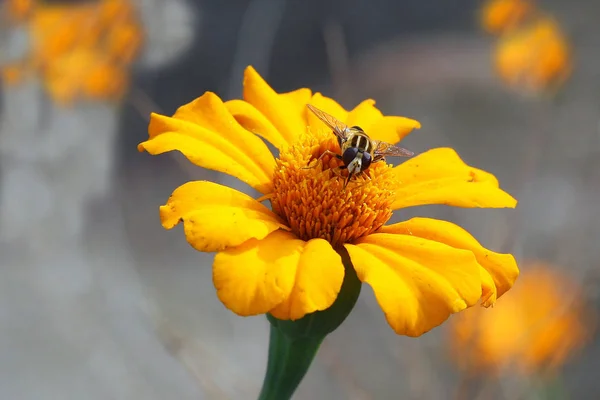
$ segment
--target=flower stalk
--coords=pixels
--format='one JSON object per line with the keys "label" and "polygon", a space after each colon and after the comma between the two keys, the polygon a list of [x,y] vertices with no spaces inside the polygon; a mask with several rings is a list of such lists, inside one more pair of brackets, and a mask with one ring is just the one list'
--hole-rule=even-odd
{"label": "flower stalk", "polygon": [[347,252],[343,248],[340,252],[345,271],[343,283],[337,298],[331,307],[326,310],[314,312],[296,321],[277,319],[270,314],[266,314],[270,324],[270,333],[267,369],[262,389],[259,396],[259,400],[269,400],[273,399],[282,400],[290,399],[307,372],[322,342],[327,335],[339,327],[353,309],[360,294],[361,284],[351,263]]}
{"label": "flower stalk", "polygon": [[309,337],[290,337],[285,334],[276,326],[271,323],[270,330],[268,360],[267,369],[261,392],[259,396],[259,400],[283,400],[290,399],[308,370],[325,336]]}

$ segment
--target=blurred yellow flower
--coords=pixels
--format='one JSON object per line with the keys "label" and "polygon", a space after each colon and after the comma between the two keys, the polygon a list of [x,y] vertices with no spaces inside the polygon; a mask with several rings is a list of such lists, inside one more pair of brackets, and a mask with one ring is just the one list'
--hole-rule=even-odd
{"label": "blurred yellow flower", "polygon": [[127,74],[121,69],[110,63],[106,57],[96,52],[79,49],[59,57],[50,64],[47,71],[47,90],[54,99],[62,103],[69,103],[77,98],[84,97],[100,99],[118,99],[123,93],[127,85]]}
{"label": "blurred yellow flower", "polygon": [[454,318],[451,325],[451,334],[450,338],[451,350],[457,362],[466,370],[497,372],[503,368],[516,366],[520,372],[527,373],[552,370],[562,365],[573,352],[582,346],[589,337],[593,325],[591,315],[587,311],[581,293],[581,288],[567,276],[542,264],[534,264],[523,272],[518,282],[508,295],[498,302],[493,309],[484,310],[480,309],[469,310]]}
{"label": "blurred yellow flower", "polygon": [[[56,101],[63,103],[71,103],[80,98],[116,100],[126,92],[128,79],[129,66],[133,62],[142,43],[143,31],[135,15],[133,4],[127,0],[101,0],[94,2],[87,2],[75,5],[55,4],[45,5],[41,3],[34,7],[27,21],[27,25],[31,38],[31,49],[22,67],[40,75],[51,97]],[[9,84],[18,82],[14,80],[4,80]]]}
{"label": "blurred yellow flower", "polygon": [[108,30],[104,52],[110,56],[114,63],[123,64],[129,64],[133,62],[139,50],[140,44],[143,39],[143,33],[139,26],[139,25],[129,22],[118,25],[109,31]]}
{"label": "blurred yellow flower", "polygon": [[480,11],[480,23],[483,29],[493,34],[499,34],[517,26],[533,15],[536,9],[533,0],[488,0],[483,6]]}
{"label": "blurred yellow flower", "polygon": [[[418,336],[440,324],[452,314],[481,302],[487,307],[511,287],[519,273],[513,255],[495,253],[482,247],[468,232],[449,222],[426,218],[414,218],[404,222],[384,226],[395,210],[418,205],[443,204],[461,207],[515,207],[517,201],[500,189],[497,179],[489,173],[466,165],[451,148],[432,149],[395,167],[383,162],[374,163],[344,189],[346,171],[340,171],[341,161],[328,154],[316,161],[327,150],[340,154],[340,148],[335,136],[306,106],[311,104],[351,126],[359,125],[375,139],[396,143],[421,124],[405,117],[385,116],[376,108],[374,100],[365,100],[349,112],[333,100],[305,88],[282,94],[277,93],[249,66],[244,75],[244,100],[223,101],[211,91],[178,109],[172,117],[152,113],[148,139],[137,148],[154,155],[177,150],[198,166],[222,172],[238,178],[270,200],[271,209],[249,196],[231,188],[207,181],[188,182],[176,189],[159,212],[163,227],[170,229],[182,222],[188,242],[199,251],[217,252],[213,267],[213,280],[219,299],[233,312],[245,316],[269,313],[281,320],[297,320],[310,313],[329,308],[336,299],[344,278],[344,268],[339,252],[348,252],[359,279],[371,286],[388,322],[398,334]],[[279,158],[274,158],[263,139],[279,149]]]}
{"label": "blurred yellow flower", "polygon": [[30,57],[36,68],[44,69],[55,60],[78,48],[94,48],[102,32],[95,16],[96,8],[94,3],[86,3],[78,5],[50,5],[37,7],[29,21],[29,31],[31,35],[31,52]]}
{"label": "blurred yellow flower", "polygon": [[502,37],[495,48],[494,62],[499,75],[507,84],[527,91],[536,92],[546,89],[550,89],[558,87],[569,77],[572,70],[570,48],[568,42],[557,23],[551,18],[543,17]]}
{"label": "blurred yellow flower", "polygon": [[18,23],[26,19],[29,15],[37,2],[36,0],[5,0],[4,7],[7,19],[11,22]]}
{"label": "blurred yellow flower", "polygon": [[23,78],[24,73],[23,68],[19,65],[15,64],[11,64],[0,70],[2,80],[5,84],[10,85],[15,85],[21,82]]}
{"label": "blurred yellow flower", "polygon": [[118,19],[127,20],[132,19],[135,13],[135,10],[132,3],[128,0],[104,0],[99,3],[98,17],[103,25],[108,25],[113,21]]}

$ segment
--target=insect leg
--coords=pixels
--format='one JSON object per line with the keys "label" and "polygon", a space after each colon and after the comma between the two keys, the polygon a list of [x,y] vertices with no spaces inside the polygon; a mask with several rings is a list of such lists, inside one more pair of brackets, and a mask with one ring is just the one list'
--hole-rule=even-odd
{"label": "insect leg", "polygon": [[314,168],[317,164],[325,155],[329,154],[334,156],[340,160],[343,160],[342,156],[334,152],[329,150],[325,150],[316,160],[315,164],[311,167],[303,167],[303,169],[309,169]]}
{"label": "insect leg", "polygon": [[340,160],[343,160],[343,157],[340,155],[334,152],[329,150],[325,150],[320,156],[317,160],[318,161],[322,159],[325,155],[329,154],[334,156]]}

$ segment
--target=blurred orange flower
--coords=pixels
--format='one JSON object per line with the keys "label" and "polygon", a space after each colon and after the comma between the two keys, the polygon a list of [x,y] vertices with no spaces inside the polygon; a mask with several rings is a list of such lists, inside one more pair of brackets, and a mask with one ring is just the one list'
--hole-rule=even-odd
{"label": "blurred orange flower", "polygon": [[23,70],[21,66],[17,65],[13,65],[11,64],[0,70],[0,74],[3,82],[9,85],[15,85],[21,82],[23,78]]}
{"label": "blurred orange flower", "polygon": [[582,288],[566,276],[542,264],[537,263],[524,270],[511,292],[498,301],[493,309],[476,308],[468,310],[453,318],[450,337],[451,351],[462,368],[471,371],[481,369],[490,372],[496,372],[507,366],[516,366],[519,371],[526,373],[552,370],[562,365],[574,351],[583,346],[590,335],[594,326],[582,295]]}
{"label": "blurred orange flower", "polygon": [[480,10],[480,23],[483,29],[493,34],[498,34],[517,26],[535,13],[535,7],[532,0],[488,0]]}
{"label": "blurred orange flower", "polygon": [[495,48],[494,63],[501,79],[510,85],[526,91],[535,92],[559,87],[569,77],[572,68],[570,48],[566,38],[557,23],[551,18],[543,17],[502,37]]}
{"label": "blurred orange flower", "polygon": [[[95,2],[72,5],[36,5],[27,20],[27,26],[31,39],[30,51],[23,65],[23,69],[32,71],[41,77],[52,98],[56,101],[65,104],[81,98],[108,100],[116,100],[126,92],[130,65],[134,60],[141,46],[143,38],[142,28],[136,18],[134,6],[130,0],[102,0]],[[6,84],[14,84],[18,83],[13,72],[4,70],[3,74]]]}
{"label": "blurred orange flower", "polygon": [[110,30],[107,34],[105,51],[115,63],[129,64],[134,60],[137,55],[142,40],[143,33],[138,24],[129,22],[126,22]]}
{"label": "blurred orange flower", "polygon": [[113,21],[117,19],[131,19],[135,12],[135,10],[131,2],[127,0],[103,0],[99,5],[98,16],[100,20],[104,24],[109,24]]}
{"label": "blurred orange flower", "polygon": [[34,7],[36,2],[35,0],[6,0],[4,7],[6,14],[8,20],[12,22],[18,23],[24,20],[30,13]]}
{"label": "blurred orange flower", "polygon": [[31,37],[31,51],[30,56],[35,66],[44,69],[55,60],[78,48],[93,48],[99,40],[103,30],[95,16],[97,10],[96,4],[90,3],[85,3],[76,6],[68,5],[56,5],[40,6],[36,8],[29,21],[28,26]]}
{"label": "blurred orange flower", "polygon": [[52,98],[62,103],[69,103],[75,98],[82,96],[99,99],[118,99],[123,93],[126,87],[127,75],[122,69],[109,62],[106,56],[92,51],[81,49],[69,53],[56,59],[50,64],[47,72],[46,87]]}

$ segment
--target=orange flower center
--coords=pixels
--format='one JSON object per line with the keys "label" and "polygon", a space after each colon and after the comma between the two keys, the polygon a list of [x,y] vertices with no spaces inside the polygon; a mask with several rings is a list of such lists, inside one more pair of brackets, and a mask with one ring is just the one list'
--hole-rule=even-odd
{"label": "orange flower center", "polygon": [[332,155],[326,154],[318,162],[317,160],[327,149],[340,155],[340,149],[334,135],[328,130],[303,135],[294,145],[282,150],[277,160],[273,179],[274,191],[271,201],[273,211],[285,220],[293,233],[303,240],[321,238],[330,242],[334,248],[367,235],[379,229],[392,216],[392,208],[394,182],[391,166],[382,161],[372,164],[367,170],[352,178],[346,189],[344,184],[348,174],[341,161]]}

